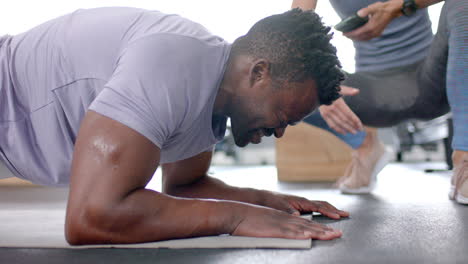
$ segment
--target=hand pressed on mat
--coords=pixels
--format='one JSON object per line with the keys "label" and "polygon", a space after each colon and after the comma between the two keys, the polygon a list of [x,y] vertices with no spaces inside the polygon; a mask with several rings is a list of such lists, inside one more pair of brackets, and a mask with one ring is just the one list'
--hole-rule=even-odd
{"label": "hand pressed on mat", "polygon": [[273,209],[260,207],[256,208],[252,207],[247,209],[243,214],[243,218],[231,234],[241,236],[264,237],[274,237],[294,239],[309,239],[311,238],[324,240],[328,240],[340,237],[342,232],[310,220]]}
{"label": "hand pressed on mat", "polygon": [[173,163],[163,165],[163,189],[165,193],[179,197],[194,198],[206,198],[235,201],[243,203],[232,203],[233,207],[225,214],[232,213],[235,218],[235,229],[230,232],[232,235],[262,237],[273,237],[299,239],[333,239],[341,236],[341,232],[309,220],[298,217],[301,213],[318,212],[328,217],[335,219],[349,216],[349,213],[337,209],[328,203],[321,201],[313,201],[300,197],[263,190],[259,190],[251,188],[242,188],[228,185],[216,178],[206,175],[211,161],[212,152],[205,152],[191,158]]}
{"label": "hand pressed on mat", "polygon": [[263,203],[261,205],[283,211],[287,213],[295,215],[299,215],[302,213],[307,213],[318,212],[324,215],[333,219],[339,219],[342,217],[348,217],[349,213],[345,211],[340,210],[336,208],[332,205],[327,202],[323,201],[312,201],[305,198],[273,192],[263,191],[264,193]]}
{"label": "hand pressed on mat", "polygon": [[[239,235],[261,237],[275,237],[299,239],[306,239],[311,238],[316,239],[327,240],[341,237],[342,232],[310,220],[299,217],[301,213],[305,213],[318,212],[326,216],[334,219],[338,219],[349,216],[348,212],[337,209],[327,202],[321,201],[313,201],[300,197],[273,192],[256,190],[261,198],[259,204],[270,208],[259,208],[260,210],[246,212],[242,220],[232,234]],[[277,210],[269,209],[272,208]]]}
{"label": "hand pressed on mat", "polygon": [[[342,212],[324,202],[314,202],[301,198],[248,188],[233,187],[207,175],[212,153],[204,152],[191,158],[163,165],[163,194],[145,188],[159,164],[160,150],[157,146],[150,143],[145,137],[124,125],[90,110],[82,123],[75,148],[66,220],[66,236],[69,243],[74,245],[93,244],[137,243],[180,238],[225,234],[300,239],[314,238],[321,239],[331,239],[341,236],[341,232],[311,221],[280,211],[284,210],[290,213],[317,211],[336,219],[336,214],[346,216],[347,212]],[[270,206],[276,209],[267,208],[260,205]]]}

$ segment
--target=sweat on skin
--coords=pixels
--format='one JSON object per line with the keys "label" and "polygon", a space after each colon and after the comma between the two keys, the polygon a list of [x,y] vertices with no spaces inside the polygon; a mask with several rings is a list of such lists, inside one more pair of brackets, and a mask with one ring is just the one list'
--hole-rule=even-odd
{"label": "sweat on skin", "polygon": [[[119,7],[82,10],[52,20],[19,35],[2,37],[0,49],[1,98],[0,105],[0,159],[19,177],[44,185],[70,185],[66,222],[66,237],[70,244],[132,243],[227,233],[244,236],[332,239],[341,236],[341,232],[298,216],[300,212],[316,211],[335,219],[348,216],[347,212],[342,211],[325,202],[254,189],[233,187],[206,175],[210,164],[213,145],[224,136],[227,117],[231,117],[237,145],[258,142],[261,134],[281,136],[287,124],[300,120],[318,106],[318,83],[310,78],[301,82],[287,82],[284,89],[274,90],[270,74],[271,60],[249,56],[232,56],[231,45],[198,24],[178,16],[140,9]],[[163,193],[144,188],[160,164],[163,171]],[[288,16],[318,22],[318,28],[327,32],[315,14],[296,10]]]}

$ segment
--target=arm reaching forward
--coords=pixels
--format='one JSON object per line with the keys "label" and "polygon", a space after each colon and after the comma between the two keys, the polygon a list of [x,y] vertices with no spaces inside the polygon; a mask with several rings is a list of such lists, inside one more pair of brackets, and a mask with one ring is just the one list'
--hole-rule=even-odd
{"label": "arm reaching forward", "polygon": [[204,152],[194,157],[180,161],[163,165],[163,191],[168,194],[180,197],[193,198],[204,198],[228,200],[241,202],[275,209],[289,214],[298,215],[302,213],[318,212],[331,218],[338,219],[349,216],[347,212],[336,209],[335,207],[324,201],[311,201],[301,197],[283,194],[269,191],[250,188],[241,188],[228,185],[218,179],[211,177],[207,174],[210,165],[212,154],[211,152]]}
{"label": "arm reaching forward", "polygon": [[235,235],[248,236],[276,237],[302,239],[312,238],[331,239],[339,237],[341,233],[323,225],[273,209],[240,202],[232,201],[179,198],[144,188],[159,165],[160,149],[142,135],[122,124],[95,112],[89,110],[82,123],[76,143],[72,165],[70,191],[67,209],[65,231],[67,240],[71,245],[89,244],[136,243],[187,237],[223,234],[227,233]]}

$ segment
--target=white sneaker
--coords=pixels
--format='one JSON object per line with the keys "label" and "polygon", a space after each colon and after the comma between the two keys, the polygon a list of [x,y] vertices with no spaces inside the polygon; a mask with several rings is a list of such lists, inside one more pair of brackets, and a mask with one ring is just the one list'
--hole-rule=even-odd
{"label": "white sneaker", "polygon": [[451,186],[449,194],[449,198],[461,204],[468,204],[468,159],[463,158],[459,161],[457,163],[454,159],[454,167],[453,174],[451,180]]}
{"label": "white sneaker", "polygon": [[377,141],[372,147],[372,149],[366,156],[360,156],[356,150],[352,152],[352,160],[345,172],[344,176],[339,179],[336,184],[342,193],[353,194],[369,194],[375,187],[378,173],[380,172],[391,159],[391,154],[381,142]]}

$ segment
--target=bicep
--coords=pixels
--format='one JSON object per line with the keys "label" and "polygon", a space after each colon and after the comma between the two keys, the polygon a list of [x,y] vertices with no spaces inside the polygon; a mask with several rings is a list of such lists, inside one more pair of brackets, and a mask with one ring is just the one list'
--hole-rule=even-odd
{"label": "bicep", "polygon": [[160,155],[160,149],[144,136],[132,129],[112,119],[92,111],[88,111],[81,125],[75,146],[72,164],[69,203],[69,209],[89,203],[97,203],[101,205],[108,205],[118,201],[134,190],[145,187],[151,178],[159,163]]}

